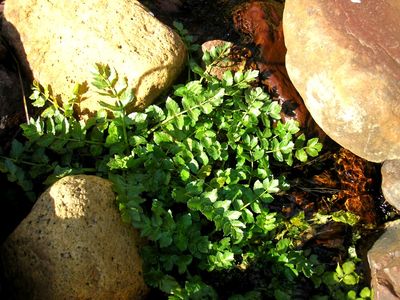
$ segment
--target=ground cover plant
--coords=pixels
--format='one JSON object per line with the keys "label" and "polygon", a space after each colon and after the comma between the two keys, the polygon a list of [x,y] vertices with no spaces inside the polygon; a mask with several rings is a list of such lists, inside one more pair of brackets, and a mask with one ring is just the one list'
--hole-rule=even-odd
{"label": "ground cover plant", "polygon": [[[42,181],[46,186],[65,175],[86,173],[102,176],[112,181],[118,207],[124,221],[132,224],[148,242],[142,249],[146,282],[170,299],[293,299],[299,296],[298,286],[312,286],[312,299],[367,299],[371,296],[368,288],[360,289],[360,275],[355,271],[358,260],[352,244],[347,259],[331,268],[320,260],[313,250],[299,246],[302,234],[313,224],[339,222],[354,225],[358,221],[354,215],[344,212],[326,215],[320,213],[308,218],[301,213],[289,219],[271,208],[275,196],[287,192],[291,186],[279,170],[292,167],[318,155],[322,148],[317,138],[306,139],[295,121],[281,122],[279,103],[270,100],[269,95],[259,87],[253,87],[259,72],[252,70],[234,73],[227,71],[221,80],[211,75],[212,68],[228,58],[229,47],[225,45],[205,53],[203,57],[204,67],[189,55],[189,81],[174,87],[173,93],[161,105],[151,105],[142,112],[127,112],[126,107],[135,100],[133,88],[129,87],[125,78],[120,78],[117,71],[106,65],[96,64],[92,86],[102,95],[115,99],[114,104],[101,103],[105,107],[87,120],[79,120],[74,114],[74,105],[78,105],[84,91],[83,86],[77,85],[70,100],[58,103],[49,89],[35,82],[32,97],[33,105],[42,109],[41,115],[22,125],[23,137],[13,141],[9,153],[1,153],[0,170],[7,174],[9,180],[17,182],[32,199],[36,199],[37,185]],[[231,286],[231,290],[219,290],[218,276],[234,276],[248,272],[265,275],[244,285]],[[190,50],[196,50],[185,30],[177,23],[177,28]]]}

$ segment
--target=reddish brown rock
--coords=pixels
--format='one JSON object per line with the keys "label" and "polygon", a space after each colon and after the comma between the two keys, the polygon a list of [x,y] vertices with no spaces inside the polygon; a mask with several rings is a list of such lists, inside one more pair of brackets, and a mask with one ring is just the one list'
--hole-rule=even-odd
{"label": "reddish brown rock", "polygon": [[286,0],[283,22],[287,50],[286,65],[290,78],[303,98],[308,109],[315,120],[331,138],[357,155],[374,162],[400,158],[400,87],[399,83],[400,71],[400,2],[396,0],[363,0],[359,1],[341,0],[324,1],[314,0]]}
{"label": "reddish brown rock", "polygon": [[238,31],[249,36],[251,41],[259,48],[260,54],[257,60],[257,67],[260,72],[260,76],[262,83],[275,100],[279,102],[282,106],[282,120],[294,119],[298,121],[303,129],[310,134],[324,136],[324,134],[314,122],[306,108],[303,101],[288,77],[285,65],[286,48],[284,43],[282,21],[283,5],[277,2],[271,1],[252,1],[240,5],[233,13],[235,26]]}

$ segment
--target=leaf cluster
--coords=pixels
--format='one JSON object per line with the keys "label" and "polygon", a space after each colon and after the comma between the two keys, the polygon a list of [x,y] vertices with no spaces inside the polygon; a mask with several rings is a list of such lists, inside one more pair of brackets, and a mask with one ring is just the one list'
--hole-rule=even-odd
{"label": "leaf cluster", "polygon": [[[15,181],[33,197],[35,184],[39,181],[49,184],[68,174],[91,173],[107,178],[113,183],[118,207],[124,221],[133,225],[149,242],[142,250],[145,266],[146,283],[170,295],[170,299],[217,299],[217,293],[208,282],[196,274],[248,266],[261,259],[269,263],[276,277],[294,281],[300,276],[311,277],[321,274],[317,257],[296,248],[289,234],[285,238],[283,217],[269,208],[276,194],[285,192],[290,186],[285,178],[275,170],[304,162],[310,157],[317,156],[322,147],[317,138],[306,140],[295,121],[281,122],[279,104],[271,100],[268,94],[259,87],[252,87],[258,75],[257,71],[235,72],[227,71],[220,80],[209,74],[212,68],[218,61],[225,60],[230,48],[223,46],[204,53],[205,69],[191,59],[190,67],[195,79],[175,87],[163,106],[151,105],[142,112],[128,112],[128,106],[136,99],[125,78],[120,78],[117,71],[104,64],[97,64],[92,84],[101,95],[109,97],[113,102],[101,102],[103,109],[84,122],[73,115],[74,107],[88,88],[77,85],[70,100],[59,104],[48,89],[35,82],[32,97],[33,105],[45,108],[40,116],[22,125],[24,141],[13,141],[10,154],[0,156],[0,171],[6,173],[10,181]],[[281,285],[268,283],[270,294],[279,295]],[[245,296],[235,295],[236,299],[251,299],[262,292],[254,291]],[[179,23],[176,29],[186,35]],[[187,37],[186,43],[191,43],[191,38]]]}

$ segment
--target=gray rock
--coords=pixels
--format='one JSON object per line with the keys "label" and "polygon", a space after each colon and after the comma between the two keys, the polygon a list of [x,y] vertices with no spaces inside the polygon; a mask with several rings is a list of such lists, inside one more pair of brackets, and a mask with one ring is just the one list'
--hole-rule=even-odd
{"label": "gray rock", "polygon": [[394,300],[400,298],[400,220],[388,224],[385,232],[375,243],[368,253],[368,260],[371,271],[371,284],[374,291],[374,299],[381,300]]}
{"label": "gray rock", "polygon": [[370,161],[377,162],[393,159],[400,159],[400,41],[400,1],[394,0],[359,1],[341,0],[331,1],[309,0],[286,0],[283,21],[285,40],[287,48],[286,65],[288,73],[294,85],[301,95],[312,116],[321,128],[335,141],[355,154]]}
{"label": "gray rock", "polygon": [[[6,1],[4,9],[3,31],[5,36],[16,49],[18,56],[27,72],[31,71],[34,78],[45,85],[51,85],[53,91],[67,101],[71,96],[75,83],[92,82],[92,71],[96,63],[108,64],[119,72],[121,78],[126,76],[130,86],[134,87],[137,100],[129,109],[142,109],[159,96],[175,79],[182,69],[186,60],[184,44],[176,33],[156,19],[136,0],[95,0],[81,1],[14,0]],[[80,105],[81,113],[90,113],[99,109],[99,100],[113,101],[108,98],[102,98],[93,89],[88,92]]]}
{"label": "gray rock", "polygon": [[93,176],[80,175],[64,177],[42,194],[27,217],[8,238],[2,248],[2,260],[8,282],[14,286],[16,299],[142,299],[148,291],[142,276],[142,264],[138,252],[138,236],[131,226],[122,223],[115,201],[115,197],[109,181]]}
{"label": "gray rock", "polygon": [[383,165],[381,170],[382,176],[382,191],[386,201],[396,208],[396,209],[400,211],[400,160],[391,160],[389,161],[385,161]]}

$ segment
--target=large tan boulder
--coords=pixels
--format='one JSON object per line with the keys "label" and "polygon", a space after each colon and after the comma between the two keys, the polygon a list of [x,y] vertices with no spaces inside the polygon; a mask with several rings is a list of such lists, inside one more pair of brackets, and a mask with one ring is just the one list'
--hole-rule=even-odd
{"label": "large tan boulder", "polygon": [[[52,86],[53,91],[66,99],[71,96],[75,83],[91,82],[95,63],[103,63],[115,68],[122,77],[126,76],[131,86],[135,88],[137,100],[134,106],[137,110],[146,107],[167,87],[171,84],[180,72],[185,63],[185,47],[178,35],[155,18],[136,0],[94,0],[82,1],[13,0],[5,2],[3,28],[4,34],[17,51],[23,66],[27,71],[31,70],[33,77],[43,84]],[[93,91],[88,91],[87,98],[80,104],[83,113],[96,111],[99,107],[98,101],[100,97]]]}
{"label": "large tan boulder", "polygon": [[82,175],[65,177],[57,182],[44,193],[40,197],[27,217],[8,238],[2,248],[2,260],[5,269],[6,277],[16,294],[16,299],[142,299],[147,292],[147,288],[142,277],[142,266],[137,247],[138,236],[132,227],[123,223],[115,203],[115,197],[109,181],[93,176]]}
{"label": "large tan boulder", "polygon": [[357,155],[374,162],[400,158],[400,22],[400,0],[365,0],[359,1],[341,0],[331,1],[309,0],[286,0],[283,20],[285,41],[287,48],[286,65],[289,76],[303,98],[308,109],[319,126],[334,140]]}

